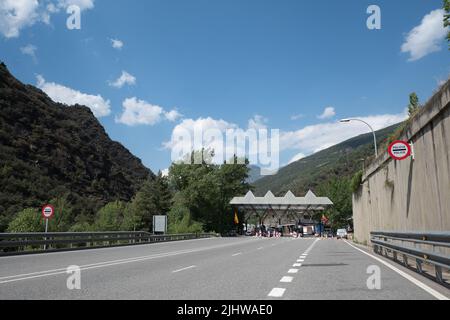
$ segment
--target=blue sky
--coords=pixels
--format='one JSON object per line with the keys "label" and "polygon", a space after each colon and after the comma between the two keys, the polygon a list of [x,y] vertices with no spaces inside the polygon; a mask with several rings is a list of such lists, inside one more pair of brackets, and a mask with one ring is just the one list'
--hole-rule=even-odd
{"label": "blue sky", "polygon": [[[286,164],[294,157],[299,158],[368,130],[359,124],[345,125],[336,124],[340,118],[356,116],[367,119],[378,129],[404,119],[409,93],[415,90],[424,103],[441,82],[448,78],[450,68],[443,27],[436,24],[442,0],[388,1],[212,0],[161,0],[157,1],[127,0],[19,0],[0,0],[0,58],[21,81],[39,86],[51,96],[61,100],[80,99],[88,104],[97,104],[97,116],[112,139],[119,141],[154,171],[169,167],[172,156],[167,143],[175,129],[200,124],[207,126],[248,128],[251,118],[258,126],[281,129],[281,163]],[[371,3],[381,7],[381,30],[369,30],[366,26],[367,8]],[[64,11],[72,3],[81,7],[81,30],[69,30],[65,25],[69,15]],[[119,40],[114,49],[112,39]],[[117,81],[124,71],[123,82]],[[130,108],[124,116],[124,105]]]}

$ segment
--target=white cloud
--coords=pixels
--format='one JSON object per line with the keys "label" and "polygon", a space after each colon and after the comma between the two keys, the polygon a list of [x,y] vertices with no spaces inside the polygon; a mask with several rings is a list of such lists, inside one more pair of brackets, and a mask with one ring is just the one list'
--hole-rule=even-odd
{"label": "white cloud", "polygon": [[[296,131],[281,132],[280,141],[280,150],[296,150],[307,155],[320,151],[332,146],[340,143],[358,135],[368,133],[368,127],[362,123],[356,122],[345,123],[335,122],[327,123],[308,126]],[[370,123],[375,130],[379,130],[403,121],[407,118],[407,112],[397,114],[391,114],[368,116],[358,118]]]}
{"label": "white cloud", "polygon": [[[237,129],[238,126],[223,120],[217,120],[210,117],[205,118],[191,119],[185,119],[180,123],[173,128],[172,135],[174,137],[178,137],[183,135],[183,133],[188,132],[193,136],[195,131],[201,132],[205,132],[211,130],[217,130],[221,132],[221,133],[225,133],[227,129]],[[170,149],[174,147],[179,141],[170,141],[163,143],[165,147]],[[206,148],[211,146],[210,144],[202,146]]]}
{"label": "white cloud", "polygon": [[135,85],[136,83],[136,78],[132,75],[125,71],[122,71],[122,73],[120,77],[110,84],[110,86],[112,86],[116,88],[121,88],[125,85]]}
{"label": "white cloud", "polygon": [[161,106],[151,104],[143,100],[140,100],[135,97],[131,98],[123,100],[123,112],[121,116],[116,118],[116,122],[124,124],[129,126],[146,125],[152,126],[158,123],[164,119],[171,121],[175,121],[177,117],[182,116],[175,110],[170,111],[166,112]]}
{"label": "white cloud", "polygon": [[175,109],[168,112],[165,112],[165,117],[168,121],[173,122],[177,121],[178,119],[182,117],[182,114],[181,114],[176,110]]}
{"label": "white cloud", "polygon": [[92,95],[86,94],[76,90],[69,88],[59,84],[48,82],[39,74],[37,77],[37,86],[42,90],[52,99],[57,102],[62,103],[69,105],[73,105],[77,104],[82,105],[89,107],[96,117],[102,117],[107,116],[111,113],[110,101],[105,99],[99,95]]}
{"label": "white cloud", "polygon": [[266,129],[267,127],[267,125],[268,119],[260,115],[255,115],[253,118],[249,119],[248,124],[248,128],[251,129],[259,130],[260,129]]}
{"label": "white cloud", "polygon": [[169,175],[170,170],[167,168],[162,170],[161,169],[161,173],[163,177],[168,177]]}
{"label": "white cloud", "polygon": [[37,0],[2,0],[0,3],[0,32],[7,38],[11,38],[18,37],[21,29],[27,26],[33,25],[39,18],[38,12],[37,12],[39,4]]}
{"label": "white cloud", "polygon": [[30,0],[0,0],[0,33],[7,38],[15,38],[20,35],[20,31],[26,27],[29,27],[39,22],[49,24],[51,15],[61,12],[71,5],[75,5],[79,6],[81,10],[94,9],[94,0],[50,0],[46,1]]}
{"label": "white cloud", "polygon": [[295,114],[297,115],[292,115],[290,119],[293,121],[296,121],[301,119],[305,116],[302,114]]}
{"label": "white cloud", "polygon": [[318,118],[324,120],[324,119],[328,119],[333,118],[336,114],[335,109],[332,107],[326,107],[324,111]]}
{"label": "white cloud", "polygon": [[[185,119],[175,127],[172,132],[171,140],[163,143],[163,147],[172,151],[172,160],[175,161],[181,160],[186,156],[186,152],[190,152],[192,149],[197,150],[205,149],[206,150],[215,150],[215,156],[212,161],[217,164],[223,163],[226,153],[235,154],[234,150],[225,150],[224,138],[228,129],[236,130],[240,128],[235,124],[223,120],[219,120],[208,117],[207,118],[189,119]],[[183,137],[189,140],[186,141],[179,138]],[[182,150],[182,153],[178,153],[177,150]],[[174,157],[174,150],[177,155]],[[190,148],[191,150],[187,150],[184,148]],[[242,152],[240,149],[237,153]]]}
{"label": "white cloud", "polygon": [[110,39],[111,43],[113,48],[116,49],[121,50],[123,48],[124,44],[121,40],[115,39]]}
{"label": "white cloud", "polygon": [[300,160],[306,157],[306,155],[302,153],[300,153],[296,154],[293,158],[292,157],[288,164],[291,164]]}
{"label": "white cloud", "polygon": [[31,44],[29,44],[25,46],[20,48],[22,54],[27,55],[31,57],[32,57],[33,61],[37,62],[36,61],[37,57],[36,56],[37,47]]}
{"label": "white cloud", "polygon": [[448,29],[443,26],[444,13],[444,9],[439,9],[432,11],[423,18],[421,24],[413,28],[407,35],[405,41],[400,49],[404,53],[409,53],[410,55],[409,61],[415,61],[420,59],[431,53],[441,50]]}
{"label": "white cloud", "polygon": [[[209,118],[185,119],[173,128],[171,140],[163,143],[163,147],[172,151],[172,161],[182,160],[187,153],[186,145],[195,150],[207,149],[211,149],[215,151],[214,163],[222,163],[231,154],[236,153],[241,156],[244,155],[252,159],[255,150],[252,151],[248,149],[248,145],[229,146],[226,142],[227,130],[230,129],[235,132],[242,131],[245,136],[246,129],[242,129],[237,125],[221,119],[219,120],[208,117]],[[309,155],[320,151],[345,141],[359,135],[369,133],[367,126],[358,122],[352,122],[347,124],[343,124],[339,122],[332,122],[308,126],[296,131],[280,131],[280,152],[293,151],[297,154],[290,160],[288,164],[299,160]],[[407,117],[406,109],[403,113],[368,116],[359,118],[371,124],[376,131],[384,128],[404,121]],[[255,126],[255,117],[248,122],[249,129]],[[264,152],[268,150],[259,150],[259,152]]]}
{"label": "white cloud", "polygon": [[94,7],[94,0],[58,0],[56,5],[59,8],[65,9],[72,5],[76,5],[76,6],[80,7],[81,11],[83,11],[89,9],[93,9]]}

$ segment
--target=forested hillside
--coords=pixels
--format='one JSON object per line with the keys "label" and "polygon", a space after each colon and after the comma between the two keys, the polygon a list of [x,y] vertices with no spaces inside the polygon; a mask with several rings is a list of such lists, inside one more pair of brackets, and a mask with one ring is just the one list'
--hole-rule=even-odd
{"label": "forested hillside", "polygon": [[54,102],[42,91],[32,86],[23,84],[13,77],[3,63],[0,66],[0,232],[4,231],[12,219],[24,208],[38,208],[50,200],[63,198],[72,207],[68,223],[73,224],[82,217],[90,221],[96,211],[107,203],[117,200],[128,201],[135,195],[147,178],[153,179],[153,173],[148,169],[120,143],[112,141],[88,107],[78,105],[68,106]]}
{"label": "forested hillside", "polygon": [[[256,194],[263,195],[269,190],[278,195],[284,195],[289,189],[297,195],[304,195],[310,189],[316,192],[318,187],[327,183],[336,178],[350,178],[357,172],[363,169],[364,161],[368,163],[374,152],[373,141],[373,134],[369,133],[351,139],[298,161],[291,164],[281,169],[276,175],[265,177],[255,182]],[[377,139],[380,143],[386,140],[400,125],[394,125],[377,132]]]}

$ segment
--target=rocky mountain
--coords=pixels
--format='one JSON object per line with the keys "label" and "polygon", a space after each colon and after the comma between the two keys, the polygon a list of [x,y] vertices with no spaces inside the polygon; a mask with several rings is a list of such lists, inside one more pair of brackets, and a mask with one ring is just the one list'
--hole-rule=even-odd
{"label": "rocky mountain", "polygon": [[73,218],[92,215],[98,208],[108,202],[116,200],[130,200],[147,177],[154,177],[153,173],[143,165],[141,161],[119,143],[111,140],[99,122],[88,107],[78,105],[69,106],[53,102],[44,92],[32,86],[23,84],[11,75],[3,62],[0,66],[0,232],[5,230],[8,223],[20,210],[30,207],[39,207],[54,198],[66,197],[72,207]]}
{"label": "rocky mountain", "polygon": [[263,177],[261,174],[261,168],[255,165],[251,165],[250,164],[249,169],[250,167],[249,176],[247,180],[248,183],[252,184],[254,183]]}
{"label": "rocky mountain", "polygon": [[[327,149],[300,160],[280,169],[276,175],[264,177],[253,183],[257,195],[263,196],[266,192],[270,190],[277,195],[284,195],[289,189],[297,195],[304,195],[310,189],[314,191],[321,184],[326,182],[335,177],[351,177],[358,171],[363,169],[364,161],[368,163],[374,152],[373,141],[373,135],[370,133],[353,138]],[[377,132],[377,139],[380,144],[391,136],[399,126],[399,124],[384,129]]]}

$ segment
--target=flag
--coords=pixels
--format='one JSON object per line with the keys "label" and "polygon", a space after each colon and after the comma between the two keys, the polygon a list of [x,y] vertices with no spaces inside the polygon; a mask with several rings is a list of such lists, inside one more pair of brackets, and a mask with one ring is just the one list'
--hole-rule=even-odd
{"label": "flag", "polygon": [[235,210],[234,221],[234,222],[237,226],[239,223],[239,219],[237,210]]}

